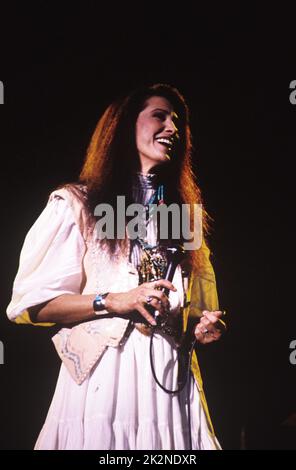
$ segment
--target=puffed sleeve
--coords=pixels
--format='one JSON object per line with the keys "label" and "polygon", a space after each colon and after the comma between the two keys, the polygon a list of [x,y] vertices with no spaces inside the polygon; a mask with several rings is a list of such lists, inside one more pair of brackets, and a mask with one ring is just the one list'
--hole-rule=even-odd
{"label": "puffed sleeve", "polygon": [[30,307],[43,303],[63,294],[80,294],[83,276],[83,268],[82,259],[86,249],[85,242],[75,221],[72,209],[66,200],[58,196],[50,197],[49,202],[26,236],[20,256],[19,268],[13,286],[12,299],[6,311],[9,319],[18,323],[31,323],[27,310]]}

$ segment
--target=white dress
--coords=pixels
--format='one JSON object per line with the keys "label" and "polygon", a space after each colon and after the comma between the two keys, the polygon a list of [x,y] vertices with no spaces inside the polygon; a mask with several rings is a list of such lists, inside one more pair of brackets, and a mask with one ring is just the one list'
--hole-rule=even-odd
{"label": "white dress", "polygon": [[[47,417],[36,444],[35,449],[49,449],[136,450],[188,450],[188,434],[186,398],[186,387],[180,395],[168,395],[155,382],[151,372],[149,352],[150,339],[135,328],[123,346],[107,348],[87,379],[80,386],[74,381],[62,362],[60,373],[54,395]],[[7,310],[10,319],[14,320],[29,307],[44,302],[64,293],[75,294],[80,293],[82,273],[82,256],[84,243],[71,209],[64,199],[53,199],[46,207],[27,235],[21,254],[19,270],[15,280],[12,300]],[[153,341],[156,374],[161,383],[169,389],[177,389],[177,371],[176,350],[172,338],[163,334],[156,334]],[[192,377],[190,398],[192,439],[193,449],[220,449],[217,439],[212,437],[208,428],[207,420],[200,401],[197,385]]]}

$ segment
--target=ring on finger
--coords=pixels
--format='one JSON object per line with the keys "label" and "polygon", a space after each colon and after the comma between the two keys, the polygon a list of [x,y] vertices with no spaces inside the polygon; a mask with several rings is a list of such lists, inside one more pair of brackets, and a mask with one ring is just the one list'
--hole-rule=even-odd
{"label": "ring on finger", "polygon": [[149,304],[150,304],[153,299],[153,297],[151,296],[147,296],[146,299],[146,303]]}
{"label": "ring on finger", "polygon": [[208,335],[209,331],[207,328],[204,328],[203,332],[202,330],[202,334],[206,335],[207,333]]}

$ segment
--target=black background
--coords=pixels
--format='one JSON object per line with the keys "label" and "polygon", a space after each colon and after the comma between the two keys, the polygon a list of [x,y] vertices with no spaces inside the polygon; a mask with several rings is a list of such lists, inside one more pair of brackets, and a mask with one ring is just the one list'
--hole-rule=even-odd
{"label": "black background", "polygon": [[45,205],[49,193],[60,183],[76,179],[88,143],[97,121],[110,101],[140,84],[166,82],[178,87],[185,97],[191,110],[191,124],[195,147],[194,164],[207,209],[214,220],[211,243],[221,306],[228,311],[228,332],[220,343],[199,348],[207,397],[218,438],[225,449],[275,449],[296,448],[295,426],[285,426],[284,421],[296,411],[295,394],[296,367],[289,363],[289,344],[296,336],[295,322],[293,237],[294,203],[294,133],[296,108],[289,101],[289,83],[296,78],[293,21],[289,12],[247,10],[211,5],[206,9],[184,1],[177,9],[170,4],[111,4],[102,8],[98,1],[55,6],[51,3],[15,5],[1,12],[0,76],[5,88],[5,104],[0,107],[1,190],[1,322],[0,338],[4,345],[5,365],[0,365],[1,387],[0,418],[1,426],[0,449],[31,449],[45,418],[54,389],[60,363],[50,340],[54,330],[10,324],[5,314],[18,264],[19,253],[26,233]]}

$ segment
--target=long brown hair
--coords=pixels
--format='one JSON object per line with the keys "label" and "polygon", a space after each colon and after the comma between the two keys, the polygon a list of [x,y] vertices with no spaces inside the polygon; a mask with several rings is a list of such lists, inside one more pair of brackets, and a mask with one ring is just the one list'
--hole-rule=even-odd
{"label": "long brown hair", "polygon": [[[132,199],[132,178],[135,171],[140,170],[138,153],[136,148],[135,127],[138,115],[145,107],[147,99],[153,96],[165,97],[172,105],[178,116],[178,130],[179,138],[175,147],[173,157],[170,162],[158,167],[154,172],[158,172],[159,180],[165,185],[165,204],[173,203],[202,204],[201,193],[192,170],[192,142],[189,124],[189,111],[184,98],[177,89],[165,84],[157,84],[136,90],[127,96],[116,101],[108,107],[99,121],[94,132],[87,151],[86,158],[80,176],[80,180],[87,188],[87,201],[90,218],[94,211],[95,206],[100,203],[110,203],[116,211],[116,199],[118,195],[124,195],[129,203]],[[188,252],[189,266],[199,269],[203,263],[204,250],[193,250]],[[127,245],[127,240],[110,240],[104,239],[104,245],[112,255],[117,248],[125,252]],[[208,232],[208,215],[203,209],[203,233],[204,239]]]}

